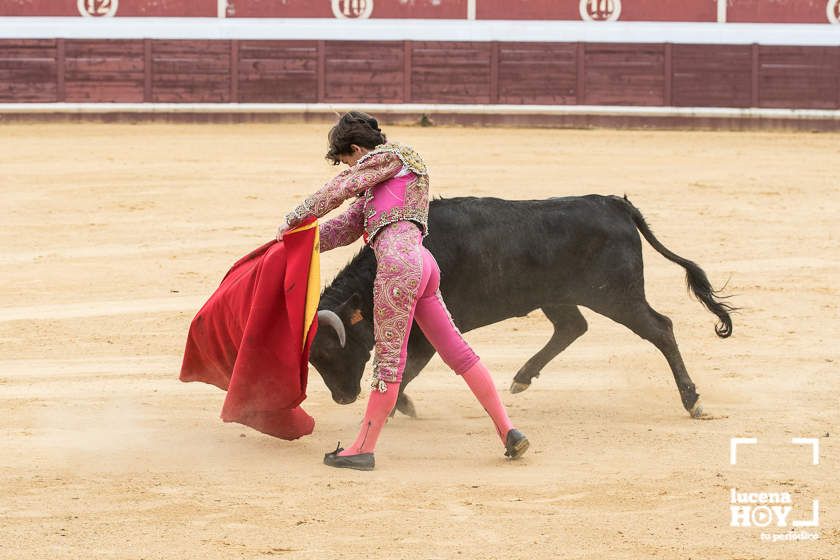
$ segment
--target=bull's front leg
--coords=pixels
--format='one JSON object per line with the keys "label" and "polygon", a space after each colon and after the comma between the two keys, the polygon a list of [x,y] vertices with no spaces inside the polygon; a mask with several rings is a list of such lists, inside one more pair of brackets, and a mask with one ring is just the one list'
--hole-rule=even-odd
{"label": "bull's front leg", "polygon": [[416,409],[412,401],[409,396],[405,394],[405,388],[420,372],[427,364],[435,352],[433,347],[416,324],[412,328],[407,347],[407,353],[406,364],[401,383],[400,390],[395,407],[391,414],[392,417],[396,411],[413,418],[417,417]]}
{"label": "bull's front leg", "polygon": [[525,363],[516,374],[510,388],[511,393],[518,393],[527,389],[530,385],[533,378],[538,377],[542,369],[555,357],[564,350],[575,340],[584,334],[589,326],[576,305],[561,305],[559,306],[546,306],[541,308],[554,327],[554,332],[547,344]]}

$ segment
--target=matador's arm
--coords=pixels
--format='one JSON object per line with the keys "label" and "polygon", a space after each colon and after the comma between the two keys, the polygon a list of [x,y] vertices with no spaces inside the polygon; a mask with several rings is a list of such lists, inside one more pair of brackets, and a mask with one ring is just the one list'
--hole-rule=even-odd
{"label": "matador's arm", "polygon": [[320,252],[324,252],[337,247],[348,245],[360,237],[364,231],[364,213],[365,199],[360,196],[346,211],[335,217],[325,222],[319,224]]}
{"label": "matador's arm", "polygon": [[355,165],[339,174],[312,195],[307,198],[291,212],[286,215],[286,222],[290,228],[298,226],[308,217],[312,216],[319,218],[336,208],[345,200],[362,193],[367,189],[394,176],[401,170],[403,163],[395,154],[388,152],[381,152],[365,158]]}

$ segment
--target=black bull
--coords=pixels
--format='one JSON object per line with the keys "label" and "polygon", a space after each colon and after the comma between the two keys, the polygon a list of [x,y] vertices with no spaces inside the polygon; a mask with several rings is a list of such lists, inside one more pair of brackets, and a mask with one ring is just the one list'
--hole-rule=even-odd
{"label": "black bull", "polygon": [[[590,195],[586,196],[515,201],[492,198],[464,197],[431,201],[429,219],[430,234],[423,243],[435,257],[441,269],[441,293],[457,327],[464,332],[541,309],[555,328],[550,340],[517,371],[510,390],[515,393],[526,389],[546,364],[587,331],[587,323],[577,306],[584,306],[623,325],[658,348],[669,363],[685,408],[694,417],[702,413],[695,386],[688,374],[674,337],[671,320],[650,307],[645,297],[640,233],[663,257],[686,268],[688,288],[705,307],[719,318],[715,332],[722,338],[732,335],[731,306],[720,300],[700,266],[671,252],[653,235],[639,210],[624,197]],[[376,259],[371,249],[365,246],[322,292],[319,310],[320,326],[311,348],[310,361],[321,374],[335,401],[342,404],[353,402],[359,394],[361,378],[374,345],[372,314]],[[396,410],[414,416],[412,401],[402,392],[436,352],[415,323],[410,331],[406,366]]]}

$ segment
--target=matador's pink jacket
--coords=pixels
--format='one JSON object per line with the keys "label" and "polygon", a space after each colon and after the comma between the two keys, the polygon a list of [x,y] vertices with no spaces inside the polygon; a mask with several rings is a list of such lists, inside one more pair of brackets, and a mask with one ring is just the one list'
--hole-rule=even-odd
{"label": "matador's pink jacket", "polygon": [[387,143],[378,146],[358,160],[356,164],[335,177],[286,216],[286,220],[290,227],[295,227],[311,216],[319,218],[336,208],[344,201],[354,196],[359,197],[344,213],[320,225],[320,243],[322,252],[340,246],[347,245],[363,234],[366,242],[370,244],[378,231],[387,224],[401,220],[409,220],[419,224],[424,236],[428,234],[427,225],[429,202],[428,198],[429,184],[427,168],[421,158],[412,148],[395,143]]}

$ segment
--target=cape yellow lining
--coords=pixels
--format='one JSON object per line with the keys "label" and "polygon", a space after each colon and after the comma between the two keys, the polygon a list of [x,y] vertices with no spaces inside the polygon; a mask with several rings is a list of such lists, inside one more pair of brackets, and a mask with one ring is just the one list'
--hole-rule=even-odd
{"label": "cape yellow lining", "polygon": [[291,230],[286,233],[295,233],[307,230],[316,227],[310,263],[307,285],[304,320],[302,347],[304,347],[318,307],[320,295],[320,247],[318,223],[317,220],[310,223]]}

